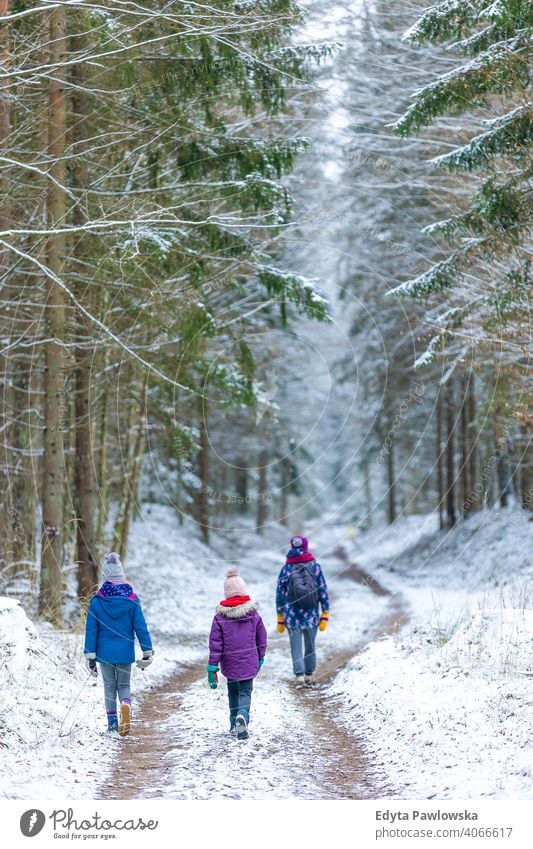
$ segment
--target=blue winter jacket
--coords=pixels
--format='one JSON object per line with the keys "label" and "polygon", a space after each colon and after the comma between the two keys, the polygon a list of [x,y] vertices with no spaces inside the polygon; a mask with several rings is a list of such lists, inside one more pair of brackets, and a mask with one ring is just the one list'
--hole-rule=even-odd
{"label": "blue winter jacket", "polygon": [[[276,594],[276,607],[278,615],[283,616],[287,630],[304,630],[317,628],[320,620],[319,606],[323,611],[329,611],[329,600],[326,582],[320,565],[314,560],[306,563],[316,580],[319,597],[319,605],[310,609],[305,610],[291,603],[289,599],[289,588],[290,576],[296,564],[287,562],[282,568],[278,578]],[[298,554],[293,549],[288,553]]]}
{"label": "blue winter jacket", "polygon": [[152,650],[152,644],[139,599],[132,590],[128,595],[118,595],[104,596],[101,589],[92,599],[87,612],[84,654],[95,653],[97,661],[118,664],[126,664],[135,662],[135,635],[138,639],[143,652]]}

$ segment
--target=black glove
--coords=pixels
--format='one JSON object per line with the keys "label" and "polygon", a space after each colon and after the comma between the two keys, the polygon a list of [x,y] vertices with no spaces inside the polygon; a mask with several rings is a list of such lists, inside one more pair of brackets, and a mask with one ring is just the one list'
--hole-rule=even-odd
{"label": "black glove", "polygon": [[96,662],[96,655],[92,654],[86,656],[87,664],[89,672],[93,678],[97,678],[98,674]]}

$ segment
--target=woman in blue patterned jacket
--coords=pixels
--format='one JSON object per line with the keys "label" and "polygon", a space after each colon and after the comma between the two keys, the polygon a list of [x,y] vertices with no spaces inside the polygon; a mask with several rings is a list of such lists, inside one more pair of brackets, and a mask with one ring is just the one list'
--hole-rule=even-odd
{"label": "woman in blue patterned jacket", "polygon": [[[291,548],[278,578],[276,596],[277,618],[277,630],[282,634],[286,627],[289,635],[294,673],[297,687],[307,686],[315,683],[314,676],[316,665],[315,641],[317,630],[325,631],[329,618],[329,600],[326,582],[321,568],[308,548],[308,540],[302,536],[292,536],[291,541]],[[302,591],[297,589],[306,585],[310,588],[306,595],[302,597]]]}

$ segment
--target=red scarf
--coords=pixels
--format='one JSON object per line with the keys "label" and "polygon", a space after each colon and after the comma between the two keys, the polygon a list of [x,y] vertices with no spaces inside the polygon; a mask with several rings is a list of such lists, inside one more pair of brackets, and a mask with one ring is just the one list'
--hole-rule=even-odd
{"label": "red scarf", "polygon": [[315,560],[314,556],[309,552],[305,552],[299,555],[287,556],[286,561],[287,563],[292,564],[310,562]]}
{"label": "red scarf", "polygon": [[243,596],[235,596],[225,599],[220,602],[220,605],[226,607],[235,607],[250,601],[251,599],[249,595]]}

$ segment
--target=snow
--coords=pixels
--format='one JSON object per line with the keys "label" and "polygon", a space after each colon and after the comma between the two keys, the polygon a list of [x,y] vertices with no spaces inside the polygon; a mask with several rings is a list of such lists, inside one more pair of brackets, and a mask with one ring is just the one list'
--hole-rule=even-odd
{"label": "snow", "polygon": [[[98,786],[109,770],[121,741],[106,737],[101,681],[92,682],[84,666],[82,628],[73,633],[57,631],[45,623],[32,624],[18,603],[10,599],[0,598],[0,747],[2,751],[0,770],[0,792],[5,798],[56,799],[68,797],[95,798]],[[173,511],[165,508],[156,508],[133,526],[131,547],[133,554],[127,575],[140,595],[156,648],[156,660],[145,673],[133,668],[132,689],[134,697],[171,672],[177,663],[185,664],[205,656],[206,628],[209,624],[213,595],[218,598],[220,574],[210,582],[202,564],[213,560],[213,552],[194,539],[190,525],[182,534]],[[186,640],[177,640],[178,627],[187,635]],[[197,599],[195,605],[188,604],[193,593]]]}
{"label": "snow", "polygon": [[8,675],[23,674],[28,668],[30,664],[31,653],[38,649],[37,642],[37,634],[35,628],[27,618],[16,600],[5,598],[0,598],[0,645],[2,666],[6,671]]}
{"label": "snow", "polygon": [[[295,700],[283,685],[278,669],[276,686],[270,681],[266,687],[260,676],[256,680],[251,712],[250,739],[246,746],[239,745],[227,734],[227,697],[223,686],[213,693],[207,690],[205,683],[196,683],[186,694],[182,704],[179,717],[175,716],[169,724],[169,730],[180,742],[180,749],[174,753],[171,783],[175,789],[171,792],[174,798],[199,799],[211,797],[227,799],[252,799],[321,798],[320,776],[313,774],[304,789],[298,782],[299,771],[294,762],[302,758],[308,739],[305,713],[298,711]],[[287,746],[287,733],[290,729],[291,741]]]}
{"label": "snow", "polygon": [[88,685],[88,677],[82,665],[79,635],[60,633],[43,624],[36,628],[29,620],[17,601],[0,596],[0,746],[1,752],[0,791],[4,798],[34,799],[41,798],[62,798],[71,794],[79,798],[92,798],[100,776],[94,768],[95,761],[104,766],[109,762],[111,752],[97,732],[101,726],[96,709],[101,699],[95,688]]}
{"label": "snow", "polygon": [[[177,714],[161,717],[159,736],[168,732],[177,745],[165,754],[165,786],[144,787],[142,795],[163,798],[287,798],[324,798],[319,771],[314,781],[308,776],[302,787],[302,772],[308,768],[302,752],[316,745],[316,763],[330,769],[331,755],[323,752],[322,742],[309,740],[309,713],[302,712],[301,700],[288,684],[292,677],[287,635],[276,635],[275,584],[287,547],[287,531],[274,523],[260,539],[251,524],[215,535],[210,548],[197,539],[194,523],[188,518],[181,527],[172,509],[152,504],[132,526],[127,575],[141,599],[155,648],[154,663],[143,673],[134,668],[132,682],[134,734],[125,740],[111,739],[104,734],[105,718],[100,680],[93,684],[83,666],[83,633],[61,633],[42,623],[35,628],[16,602],[2,600],[7,622],[1,635],[4,654],[16,640],[16,662],[0,669],[2,692],[9,691],[9,702],[2,703],[2,739],[6,746],[0,767],[0,791],[6,798],[95,798],[112,775],[117,755],[135,748],[135,733],[143,699],[147,699],[160,682],[193,668],[193,681],[179,687],[182,700]],[[239,756],[246,780],[235,790],[235,742],[227,733],[227,700],[224,683],[213,693],[206,685],[207,639],[214,609],[222,595],[223,578],[228,567],[236,563],[245,578],[269,631],[269,650],[264,669],[256,681],[250,742]],[[337,610],[326,633],[319,635],[319,663],[328,664],[336,650],[360,639],[369,623],[385,608],[385,599],[369,605],[370,591],[364,587],[355,588],[341,576],[337,581],[332,563],[327,574]]]}
{"label": "snow", "polygon": [[[489,127],[488,131],[475,136],[466,144],[455,149],[448,153],[440,155],[431,159],[431,163],[438,167],[462,168],[467,169],[475,167],[483,155],[487,159],[489,154],[501,154],[505,152],[505,140],[513,123],[520,121],[529,114],[529,107],[518,106],[508,113],[493,119],[482,122]],[[443,221],[422,229],[426,233],[431,235],[454,219],[450,219]],[[504,148],[500,148],[501,140],[503,140]],[[510,139],[507,144],[513,144]]]}
{"label": "snow", "polygon": [[[452,531],[439,532],[436,515],[410,516],[359,535],[354,527],[335,523],[334,513],[304,530],[325,571],[332,598],[332,620],[326,632],[317,636],[319,687],[303,693],[294,690],[287,636],[275,632],[274,588],[290,533],[273,522],[259,539],[250,520],[240,518],[240,526],[216,532],[209,547],[199,540],[189,518],[181,526],[173,509],[150,504],[132,527],[127,575],[141,599],[155,647],[154,663],[144,673],[134,669],[132,680],[134,702],[133,734],[125,740],[106,737],[101,681],[91,682],[83,664],[82,627],[68,634],[43,623],[32,624],[17,601],[0,598],[0,747],[0,791],[6,799],[109,798],[109,788],[123,798],[212,799],[434,798],[531,798],[533,757],[529,748],[533,634],[529,578],[533,527],[521,510],[480,512]],[[254,685],[249,742],[241,745],[228,735],[227,698],[223,677],[215,692],[206,683],[207,637],[215,606],[221,597],[223,577],[230,564],[238,566],[268,628],[269,644],[265,665]],[[131,775],[132,758],[145,756],[148,732],[162,750],[147,754],[156,778],[129,790],[121,785],[121,775]],[[380,596],[349,574],[352,562],[379,583],[385,592]],[[155,729],[142,716],[155,704]],[[386,623],[394,611],[402,618],[402,628]],[[349,764],[341,781],[340,763]]]}
{"label": "snow", "polygon": [[[396,798],[470,799],[475,798],[531,798],[533,786],[533,753],[530,746],[533,663],[533,612],[531,608],[530,559],[533,528],[522,511],[484,511],[449,533],[435,533],[430,516],[416,524],[416,516],[401,521],[383,533],[381,546],[376,531],[357,557],[389,587],[400,591],[409,605],[409,623],[399,633],[374,642],[340,674],[330,690],[341,696],[346,711],[342,721],[366,739],[369,756],[384,767]],[[412,540],[402,550],[403,528]]]}

